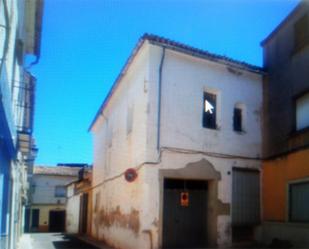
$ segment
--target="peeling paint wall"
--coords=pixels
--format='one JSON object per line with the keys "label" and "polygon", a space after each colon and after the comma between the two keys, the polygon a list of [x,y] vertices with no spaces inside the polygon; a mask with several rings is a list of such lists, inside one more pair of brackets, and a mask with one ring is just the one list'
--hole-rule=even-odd
{"label": "peeling paint wall", "polygon": [[[163,202],[163,181],[164,177],[171,178],[204,180],[208,181],[208,226],[208,238],[210,247],[221,246],[230,246],[232,241],[231,234],[231,215],[232,177],[231,173],[234,166],[245,168],[260,169],[260,162],[252,160],[232,160],[215,158],[199,155],[183,155],[179,153],[175,153],[163,152],[162,163],[156,166],[150,165],[145,166],[145,182],[144,189],[145,193],[143,201],[143,215],[141,219],[143,230],[148,230],[152,231],[153,248],[160,248],[162,244]],[[216,174],[212,173],[208,170],[207,164],[214,166],[213,172],[217,172]],[[200,167],[194,167],[193,164],[200,164]]]}
{"label": "peeling paint wall", "polygon": [[[107,182],[97,187],[94,187],[92,200],[93,208],[92,236],[101,240],[105,240],[117,248],[141,248],[136,246],[139,243],[141,231],[140,224],[141,206],[140,204],[143,196],[142,179],[141,171],[138,172],[138,177],[136,181],[132,183],[126,182],[122,174],[126,169],[139,166],[145,161],[146,145],[146,127],[147,111],[149,58],[148,55],[149,51],[147,46],[143,46],[135,58],[114,95],[109,102],[100,118],[93,127],[94,160],[93,173],[93,187],[105,181]],[[127,117],[130,109],[132,118]],[[131,124],[127,123],[132,120]]]}
{"label": "peeling paint wall", "polygon": [[[92,129],[94,150],[93,185],[93,209],[92,236],[98,239],[103,240],[117,248],[158,248],[162,247],[163,177],[170,177],[184,179],[199,179],[208,181],[210,195],[208,212],[210,245],[215,246],[231,246],[231,213],[232,167],[260,169],[260,161],[237,158],[221,158],[203,154],[198,152],[226,154],[252,158],[259,157],[261,152],[261,126],[262,84],[260,75],[236,69],[232,72],[225,66],[168,50],[163,64],[162,81],[161,154],[157,150],[158,94],[158,73],[163,49],[146,42],[122,79],[121,83]],[[203,92],[208,89],[215,90],[218,94],[218,130],[210,130],[202,127],[203,100]],[[245,105],[245,131],[241,134],[233,131],[233,108],[238,103]],[[138,168],[138,178],[131,183],[125,181],[123,173],[127,168]],[[129,106],[133,106],[133,122],[132,131],[128,133],[127,127]],[[184,151],[163,150],[163,147],[177,148]]]}

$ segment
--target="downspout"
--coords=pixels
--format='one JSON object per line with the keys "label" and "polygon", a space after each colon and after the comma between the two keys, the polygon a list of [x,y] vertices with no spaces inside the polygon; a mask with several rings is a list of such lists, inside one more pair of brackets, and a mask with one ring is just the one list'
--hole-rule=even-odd
{"label": "downspout", "polygon": [[158,115],[157,132],[157,151],[160,152],[160,148],[161,132],[161,107],[162,89],[162,75],[163,65],[165,57],[165,47],[162,47],[162,54],[159,69],[159,73],[158,90]]}
{"label": "downspout", "polygon": [[4,42],[3,53],[1,60],[0,69],[0,78],[1,80],[1,75],[2,71],[6,58],[8,50],[9,42],[10,30],[9,15],[6,0],[2,0],[3,4],[4,14],[5,23],[4,30],[5,28],[6,37]]}

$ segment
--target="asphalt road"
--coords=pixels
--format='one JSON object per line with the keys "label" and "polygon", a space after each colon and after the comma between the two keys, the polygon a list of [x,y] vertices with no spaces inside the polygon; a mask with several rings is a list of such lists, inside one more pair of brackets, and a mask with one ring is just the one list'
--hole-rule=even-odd
{"label": "asphalt road", "polygon": [[99,249],[99,248],[92,245],[86,243],[72,236],[67,235],[59,233],[32,233],[31,235],[32,247],[34,249],[85,249]]}

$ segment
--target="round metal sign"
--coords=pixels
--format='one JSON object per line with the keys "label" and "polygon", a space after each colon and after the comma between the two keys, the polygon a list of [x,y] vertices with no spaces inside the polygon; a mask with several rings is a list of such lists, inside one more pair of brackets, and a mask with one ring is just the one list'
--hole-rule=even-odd
{"label": "round metal sign", "polygon": [[131,168],[130,168],[126,170],[124,174],[126,181],[131,182],[133,182],[137,177],[137,171],[135,169]]}

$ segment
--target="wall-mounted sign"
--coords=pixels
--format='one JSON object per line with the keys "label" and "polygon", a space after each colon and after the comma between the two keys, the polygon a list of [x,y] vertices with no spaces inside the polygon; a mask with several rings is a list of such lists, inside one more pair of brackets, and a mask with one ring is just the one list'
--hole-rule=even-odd
{"label": "wall-mounted sign", "polygon": [[180,202],[181,206],[186,207],[190,206],[189,205],[189,194],[186,190],[186,192],[181,192],[180,197]]}
{"label": "wall-mounted sign", "polygon": [[137,176],[137,171],[135,169],[131,168],[130,168],[126,170],[124,174],[126,181],[131,182],[132,182],[136,179],[138,175]]}

